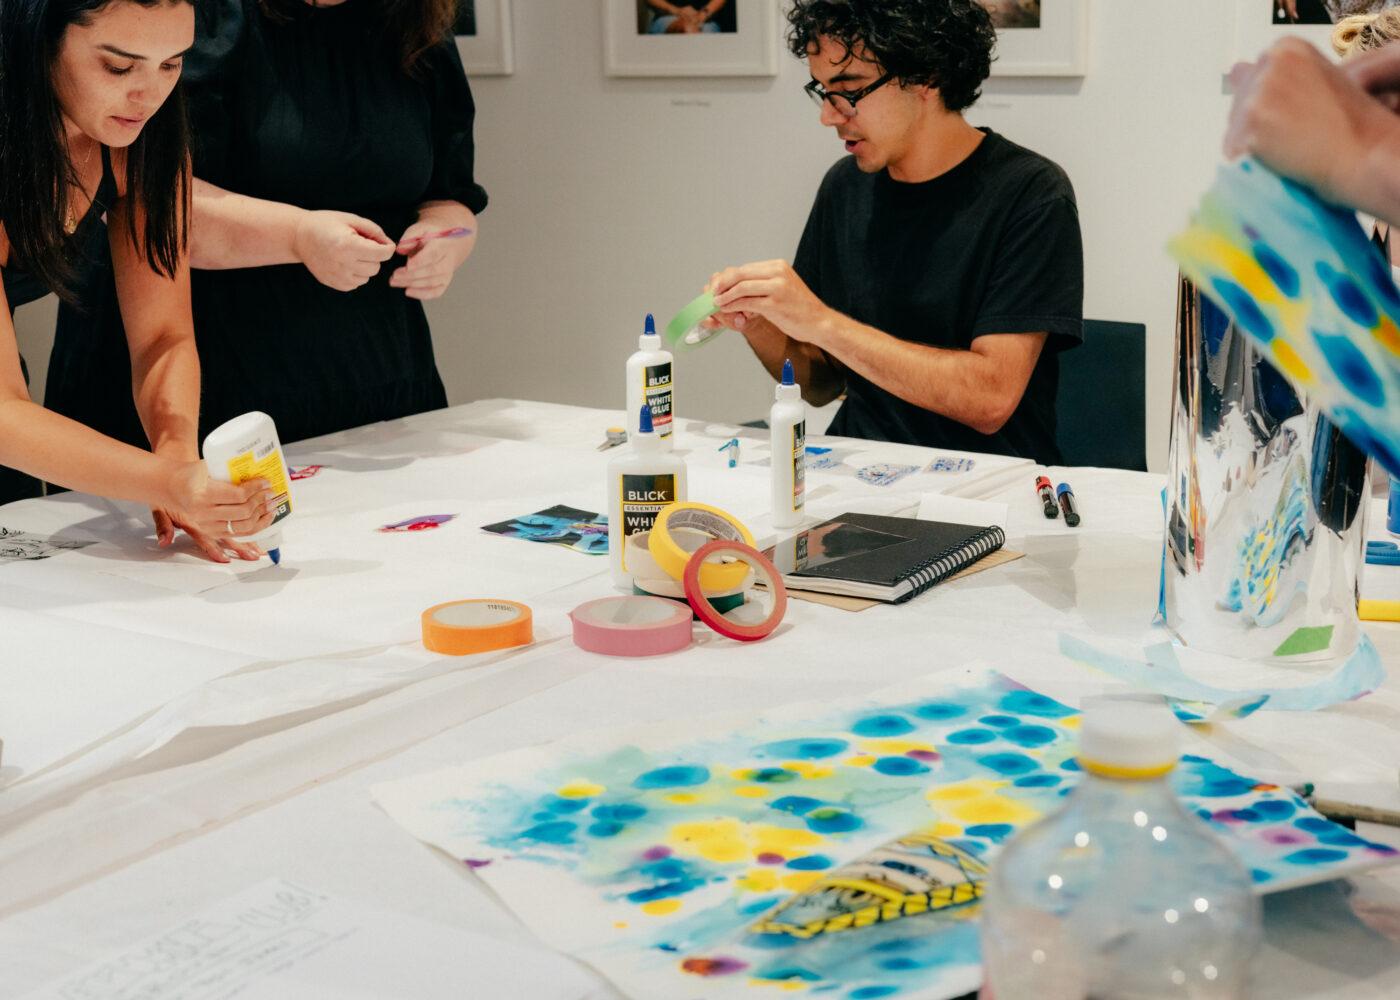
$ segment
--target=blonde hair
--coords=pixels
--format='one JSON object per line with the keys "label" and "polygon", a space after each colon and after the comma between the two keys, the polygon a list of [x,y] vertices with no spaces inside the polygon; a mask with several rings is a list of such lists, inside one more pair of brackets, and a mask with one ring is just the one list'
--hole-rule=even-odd
{"label": "blonde hair", "polygon": [[1336,53],[1344,59],[1379,48],[1393,41],[1400,40],[1400,8],[1387,8],[1376,14],[1364,14],[1345,17],[1335,25],[1330,41]]}

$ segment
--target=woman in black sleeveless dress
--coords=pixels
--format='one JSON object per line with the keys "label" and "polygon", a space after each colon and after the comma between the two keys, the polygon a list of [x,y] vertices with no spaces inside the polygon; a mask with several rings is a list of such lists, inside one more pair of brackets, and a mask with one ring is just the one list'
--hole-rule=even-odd
{"label": "woman in black sleeveless dress", "polygon": [[[182,57],[193,37],[193,11],[189,3],[139,0],[41,0],[25,3],[0,2],[0,274],[4,300],[0,318],[0,503],[34,495],[33,476],[85,491],[152,504],[162,544],[170,544],[177,526],[189,532],[211,557],[225,562],[224,547],[256,559],[256,548],[231,542],[227,536],[252,534],[270,522],[265,482],[236,487],[211,481],[197,453],[198,369],[191,320],[184,230],[190,182],[183,106],[176,91]],[[154,452],[135,449],[31,403],[12,323],[12,308],[53,291],[70,299],[97,247],[105,214],[116,294],[127,317],[133,391]]]}
{"label": "woman in black sleeveless dress", "polygon": [[[476,216],[488,199],[474,178],[474,102],[449,30],[451,0],[408,0],[390,5],[371,0],[206,0],[197,14],[197,42],[185,63],[196,182],[191,247],[194,314],[203,381],[201,423],[205,430],[253,408],[272,415],[284,443],[442,407],[446,402],[422,301],[440,295],[475,245]],[[113,303],[110,279],[100,276],[95,311],[61,310],[46,392],[48,404],[109,434],[139,442],[140,428],[123,385],[120,317]],[[422,240],[425,234],[470,230],[456,237]]]}

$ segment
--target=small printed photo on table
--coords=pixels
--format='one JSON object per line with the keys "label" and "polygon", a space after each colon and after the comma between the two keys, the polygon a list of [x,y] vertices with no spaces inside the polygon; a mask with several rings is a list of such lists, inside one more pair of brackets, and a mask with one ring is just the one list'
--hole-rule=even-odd
{"label": "small printed photo on table", "polygon": [[1013,29],[1018,28],[1037,29],[1041,27],[1041,0],[980,0],[990,16],[996,29]]}
{"label": "small printed photo on table", "polygon": [[457,0],[457,12],[453,22],[453,36],[475,37],[477,33],[476,8],[476,0]]}
{"label": "small printed photo on table", "polygon": [[636,0],[637,16],[637,35],[689,34],[732,34],[738,30],[734,0]]}

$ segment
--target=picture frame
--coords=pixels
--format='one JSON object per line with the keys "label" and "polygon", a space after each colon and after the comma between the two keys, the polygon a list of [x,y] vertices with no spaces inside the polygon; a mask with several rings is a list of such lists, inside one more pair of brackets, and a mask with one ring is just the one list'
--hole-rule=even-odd
{"label": "picture frame", "polygon": [[455,41],[465,69],[469,77],[511,75],[514,71],[514,61],[511,0],[458,0],[458,14],[454,26]]}
{"label": "picture frame", "polygon": [[1332,24],[1279,24],[1274,21],[1275,0],[1233,0],[1234,12],[1233,45],[1226,71],[1237,62],[1253,62],[1270,46],[1283,37],[1299,37],[1312,43],[1334,62],[1338,59],[1331,46]]}
{"label": "picture frame", "polygon": [[[996,58],[991,67],[992,77],[1083,77],[1087,72],[1089,31],[1089,0],[1042,0],[1032,5],[1015,0],[983,0],[997,25]],[[1038,22],[1038,26],[1013,26],[1031,20]]]}
{"label": "picture frame", "polygon": [[671,24],[644,0],[602,0],[605,73],[612,77],[750,77],[777,76],[779,65],[778,26],[781,0],[728,0],[713,19],[714,23],[698,33],[668,33],[665,29]]}

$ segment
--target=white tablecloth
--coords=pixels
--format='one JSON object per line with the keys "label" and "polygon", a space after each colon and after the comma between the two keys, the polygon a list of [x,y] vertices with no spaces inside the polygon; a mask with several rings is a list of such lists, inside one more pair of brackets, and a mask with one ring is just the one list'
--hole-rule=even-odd
{"label": "white tablecloth", "polygon": [[[75,494],[0,507],[0,527],[96,544],[42,561],[0,563],[0,740],[0,996],[18,995],[158,931],[267,877],[282,877],[367,903],[526,943],[530,937],[468,872],[420,845],[370,804],[369,785],[588,729],[817,698],[849,698],[904,679],[984,663],[1071,702],[1110,685],[1056,654],[1062,632],[1127,652],[1153,640],[1161,537],[1160,476],[1093,469],[1051,470],[1073,486],[1084,521],[1078,530],[1042,517],[1029,462],[980,455],[965,473],[915,472],[886,488],[863,483],[851,469],[877,462],[926,468],[932,450],[828,439],[844,465],[808,476],[814,517],[854,510],[912,514],[924,492],[943,492],[1009,504],[1009,544],[1027,558],[934,590],[910,604],[852,613],[794,601],[782,630],[764,643],[701,642],[673,657],[630,662],[582,653],[568,640],[568,610],[610,592],[605,559],[482,533],[478,526],[560,503],[602,512],[607,453],[595,449],[621,413],[497,399],[289,446],[292,464],[325,467],[296,486],[297,513],[284,534],[284,566],[218,567],[153,551],[144,511]],[[1400,994],[1400,875],[1388,871],[1272,897],[1256,996],[1394,997]],[[1363,700],[1305,716],[1262,712],[1212,733],[1210,751],[1269,781],[1314,781],[1327,796],[1400,808],[1400,681]],[[761,536],[769,529],[766,433],[680,420],[676,447],[688,454],[691,497],[733,511]],[[527,649],[457,660],[429,655],[416,640],[421,609],[444,600],[480,596],[520,599],[534,608],[538,641]],[[379,533],[378,526],[422,514],[457,514],[442,528],[408,535]],[[1400,663],[1400,626],[1368,627],[1387,664]],[[741,466],[729,469],[717,447],[734,434],[744,435]],[[1366,587],[1400,591],[1399,568],[1367,578]]]}

